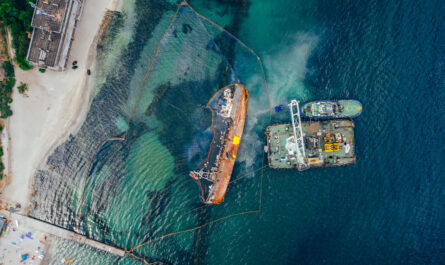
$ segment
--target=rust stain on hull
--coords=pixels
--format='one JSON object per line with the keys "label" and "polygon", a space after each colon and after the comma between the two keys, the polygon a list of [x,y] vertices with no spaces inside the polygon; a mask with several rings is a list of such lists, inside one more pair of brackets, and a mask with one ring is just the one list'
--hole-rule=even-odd
{"label": "rust stain on hull", "polygon": [[209,153],[206,160],[201,163],[197,170],[190,173],[191,177],[198,181],[201,189],[203,202],[207,204],[218,204],[223,201],[230,181],[243,132],[247,111],[247,107],[249,95],[243,84],[233,84],[219,90],[212,98],[206,106],[212,110],[212,125],[214,132],[214,136],[211,144]]}
{"label": "rust stain on hull", "polygon": [[230,130],[228,136],[228,144],[224,148],[224,153],[232,154],[228,158],[223,156],[220,166],[220,172],[221,172],[218,176],[221,180],[217,184],[217,188],[215,198],[209,203],[214,204],[218,204],[222,202],[225,196],[231,177],[239,146],[239,144],[234,144],[234,138],[237,137],[241,138],[242,136],[247,112],[247,108],[248,98],[246,89],[242,85],[242,99],[239,104],[240,108],[237,112],[235,118],[233,127]]}

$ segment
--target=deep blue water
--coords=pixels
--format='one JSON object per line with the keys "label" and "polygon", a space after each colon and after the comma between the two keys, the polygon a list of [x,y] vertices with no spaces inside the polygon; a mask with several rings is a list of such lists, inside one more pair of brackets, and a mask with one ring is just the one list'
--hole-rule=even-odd
{"label": "deep blue water", "polygon": [[[290,68],[295,66],[290,60],[301,61],[298,52],[280,56],[280,50],[289,51],[289,45],[302,46],[306,43],[316,42],[308,56],[304,78],[300,78],[305,88],[304,99],[351,98],[360,100],[364,106],[363,114],[355,119],[356,127],[357,165],[339,168],[313,169],[303,172],[267,171],[263,211],[259,216],[253,217],[231,240],[209,248],[208,253],[221,252],[213,264],[440,264],[445,262],[445,177],[443,168],[444,154],[444,94],[445,4],[441,1],[269,1],[257,1],[250,6],[249,17],[263,16],[257,19],[247,18],[242,25],[241,38],[266,60],[266,70],[273,85],[286,87],[286,82],[274,82],[277,69],[268,66],[281,66],[267,62],[276,59]],[[301,68],[287,71],[290,80]]]}
{"label": "deep blue water", "polygon": [[[303,172],[265,170],[263,175],[262,212],[238,216],[211,225],[202,230],[163,239],[138,250],[141,257],[179,264],[445,264],[445,176],[442,164],[445,160],[444,136],[445,68],[445,4],[441,1],[315,1],[265,0],[249,1],[244,5],[214,1],[194,0],[189,2],[197,11],[230,30],[262,58],[270,88],[271,105],[284,104],[294,97],[301,100],[348,98],[360,100],[365,108],[355,122],[357,164],[345,167],[312,169]],[[157,124],[141,107],[140,116],[129,124],[130,136],[126,142],[115,142],[105,145],[94,161],[92,173],[86,189],[88,199],[82,227],[90,237],[127,249],[160,234],[193,227],[197,222],[199,215],[191,215],[183,222],[173,210],[200,205],[190,178],[177,173],[184,162],[178,158],[190,143],[179,136],[169,140],[161,139],[163,124],[172,124],[173,118],[182,121],[175,135],[184,135],[192,119],[203,119],[200,113],[187,118],[162,105],[153,111],[158,119]],[[55,152],[47,162],[57,164],[56,174],[46,170],[39,173],[38,185],[44,188],[34,198],[38,206],[32,213],[35,217],[72,229],[77,221],[79,202],[79,186],[92,151],[103,139],[97,135],[121,136],[134,94],[134,88],[141,82],[144,72],[153,56],[157,41],[165,30],[176,6],[159,1],[141,1],[137,11],[140,20],[147,24],[137,29],[155,33],[137,34],[129,45],[133,52],[126,56],[123,64],[127,70],[110,75],[93,103],[83,129]],[[230,185],[224,204],[213,208],[206,215],[207,221],[242,210],[254,210],[259,196],[260,173]],[[76,244],[61,242],[53,264],[70,255],[79,264],[143,264],[130,258],[121,259],[84,247],[76,246],[76,255],[69,251]],[[261,157],[245,136],[234,175],[255,169],[260,163]],[[248,122],[253,129],[249,136],[261,136],[265,124],[254,119],[256,113],[267,113],[268,107],[257,103],[253,99],[266,91],[252,88],[253,98],[249,105]],[[171,103],[184,98],[183,110],[193,110],[195,97],[189,97],[195,85],[184,82],[172,88],[183,91],[164,95],[164,99]],[[144,13],[144,7],[157,11],[154,31],[148,18],[140,19]],[[247,56],[236,49],[231,60],[240,65]],[[287,112],[272,115],[272,122],[289,121]],[[140,102],[151,99],[151,94],[145,91]],[[204,102],[211,94],[208,90],[199,100]],[[174,171],[174,178],[160,177],[164,170],[166,176]],[[115,123],[97,124],[111,117]],[[156,160],[160,153],[169,155]],[[193,34],[198,34],[194,24]]]}

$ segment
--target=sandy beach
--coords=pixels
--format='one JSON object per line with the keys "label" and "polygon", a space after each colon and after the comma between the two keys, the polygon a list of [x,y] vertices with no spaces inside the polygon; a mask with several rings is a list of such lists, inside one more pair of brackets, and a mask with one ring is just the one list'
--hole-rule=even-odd
{"label": "sandy beach", "polygon": [[[42,74],[35,68],[29,71],[23,71],[15,66],[15,73],[18,85],[22,82],[28,84],[29,90],[26,96],[20,94],[14,89],[12,108],[13,114],[6,122],[6,128],[1,136],[5,154],[3,158],[6,167],[5,172],[5,181],[7,185],[3,188],[0,200],[13,204],[20,203],[25,214],[29,198],[32,179],[35,171],[49,153],[62,141],[78,128],[85,117],[88,109],[90,90],[94,77],[93,65],[98,31],[104,15],[107,10],[120,10],[121,0],[86,0],[82,16],[77,24],[66,69],[63,73],[49,70]],[[73,61],[77,61],[79,68],[74,70],[70,68]],[[91,69],[93,75],[87,76],[87,69]]]}
{"label": "sandy beach", "polygon": [[[23,71],[15,66],[15,73],[18,85],[22,82],[28,84],[29,90],[26,95],[19,94],[14,88],[12,108],[13,115],[5,121],[5,128],[1,136],[4,153],[3,160],[5,167],[5,178],[0,187],[0,206],[5,209],[18,203],[22,206],[15,211],[21,214],[26,214],[31,191],[32,179],[37,168],[41,165],[48,154],[71,133],[79,128],[87,113],[90,99],[90,92],[94,79],[94,60],[96,53],[96,44],[102,20],[107,10],[120,10],[122,4],[121,0],[86,0],[81,18],[77,25],[66,69],[63,73],[49,70],[42,74],[35,68],[29,71]],[[0,264],[9,264],[8,262],[28,264],[36,264],[49,259],[44,257],[44,253],[50,243],[41,240],[47,235],[30,227],[19,226],[12,221],[7,233],[0,238],[0,248],[3,253],[0,258]],[[78,69],[71,69],[72,61],[78,61]],[[21,259],[26,253],[31,258],[25,261]],[[32,233],[34,237],[24,237],[24,233]],[[91,70],[93,74],[88,77],[87,69]],[[8,212],[2,211],[6,216]]]}
{"label": "sandy beach", "polygon": [[[49,234],[24,225],[16,219],[12,217],[8,217],[9,222],[7,228],[1,238],[0,243],[0,264],[39,264],[47,256],[48,248],[53,237]],[[5,213],[7,217],[9,213]]]}

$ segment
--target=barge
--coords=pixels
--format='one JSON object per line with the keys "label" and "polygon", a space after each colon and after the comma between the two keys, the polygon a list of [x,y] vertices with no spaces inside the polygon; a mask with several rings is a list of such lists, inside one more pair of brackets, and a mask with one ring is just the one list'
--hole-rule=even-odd
{"label": "barge", "polygon": [[266,143],[265,150],[267,153],[269,167],[275,169],[294,169],[303,170],[314,167],[342,166],[352,164],[356,161],[354,138],[354,122],[350,120],[339,119],[333,120],[301,121],[299,111],[298,102],[294,100],[289,104],[292,123],[277,124],[266,127]]}

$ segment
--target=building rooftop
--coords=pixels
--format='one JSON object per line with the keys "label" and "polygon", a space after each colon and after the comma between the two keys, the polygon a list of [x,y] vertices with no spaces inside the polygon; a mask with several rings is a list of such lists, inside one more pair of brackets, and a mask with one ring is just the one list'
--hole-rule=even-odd
{"label": "building rooftop", "polygon": [[48,31],[52,31],[60,33],[62,29],[63,22],[67,6],[68,0],[38,0],[37,5],[36,3],[37,8],[35,8],[34,15],[31,23],[32,27],[44,29]]}
{"label": "building rooftop", "polygon": [[53,32],[52,33],[36,28],[34,31],[31,45],[32,49],[30,49],[29,53],[28,60],[34,62],[40,62],[45,65],[51,67],[55,67],[57,63],[56,62],[59,46],[61,39],[61,34]]}

